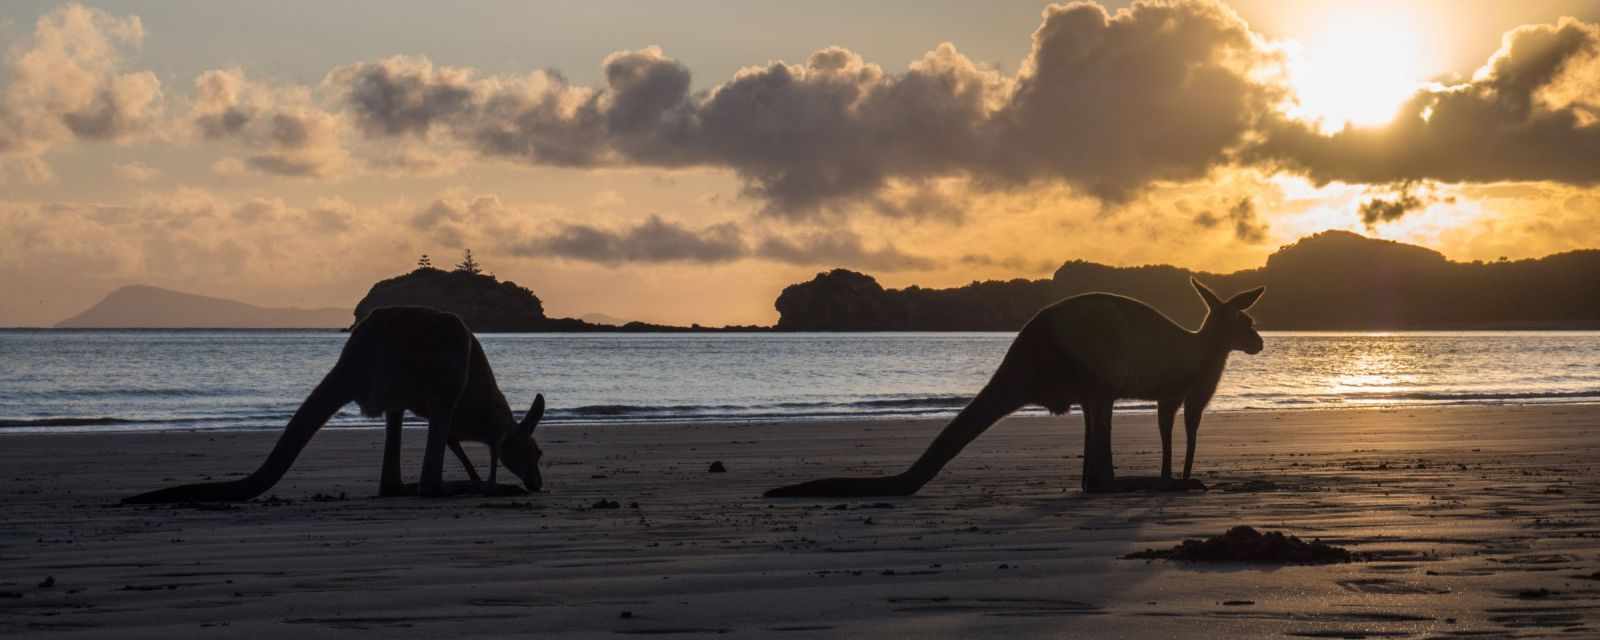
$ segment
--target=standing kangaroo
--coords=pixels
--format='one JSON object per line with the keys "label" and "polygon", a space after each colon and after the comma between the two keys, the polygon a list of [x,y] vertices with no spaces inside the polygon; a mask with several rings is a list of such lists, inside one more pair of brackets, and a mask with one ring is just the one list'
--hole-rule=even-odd
{"label": "standing kangaroo", "polygon": [[[1160,488],[1186,488],[1200,485],[1190,479],[1201,415],[1214,393],[1231,350],[1259,354],[1264,344],[1247,311],[1261,297],[1264,287],[1248,290],[1223,303],[1210,289],[1191,278],[1191,283],[1209,309],[1200,331],[1190,332],[1153,308],[1135,299],[1104,293],[1090,293],[1068,298],[1045,308],[1026,323],[988,383],[939,435],[910,469],[893,476],[862,478],[828,478],[772,489],[767,497],[835,497],[912,495],[930,480],[960,451],[995,422],[1027,404],[1039,404],[1056,414],[1065,414],[1074,403],[1083,407],[1086,428],[1082,485],[1085,491],[1106,491],[1151,486],[1148,482],[1117,481],[1113,474],[1110,422],[1115,399],[1156,400],[1163,453]],[[1184,408],[1187,445],[1182,484],[1171,479],[1171,431],[1178,407]]]}
{"label": "standing kangaroo", "polygon": [[390,496],[411,493],[400,478],[399,463],[403,415],[406,409],[428,420],[427,442],[417,492],[425,496],[442,495],[443,454],[447,446],[457,455],[475,482],[478,476],[458,444],[462,439],[486,443],[490,450],[489,481],[484,491],[494,492],[496,469],[502,461],[532,491],[539,491],[543,482],[537,465],[542,454],[532,435],[544,411],[543,395],[538,395],[520,423],[515,420],[478,340],[456,315],[421,307],[378,308],[353,328],[337,362],[296,411],[269,456],[252,474],[238,480],[177,486],[125,498],[124,503],[147,503],[249,500],[268,490],[281,478],[314,434],[343,406],[355,401],[367,417],[386,416],[386,433],[379,495]]}

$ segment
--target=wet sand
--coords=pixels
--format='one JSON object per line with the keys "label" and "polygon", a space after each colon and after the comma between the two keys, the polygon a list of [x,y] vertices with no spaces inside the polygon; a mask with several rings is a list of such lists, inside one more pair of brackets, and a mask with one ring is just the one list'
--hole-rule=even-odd
{"label": "wet sand", "polygon": [[[1575,637],[1600,634],[1600,406],[1557,406],[1209,414],[1201,433],[1196,475],[1212,487],[1204,494],[1083,495],[1077,488],[1083,434],[1080,419],[1012,418],[990,430],[914,498],[850,500],[762,499],[766,488],[819,476],[899,471],[943,424],[932,421],[735,425],[541,426],[547,492],[525,498],[375,499],[382,430],[320,433],[270,498],[226,508],[124,507],[116,499],[169,484],[227,477],[255,467],[276,433],[186,433],[0,437],[4,506],[0,540],[0,634],[12,637],[334,636],[373,631],[386,637],[696,635],[979,637]],[[1239,523],[1320,540],[1377,557],[1365,562],[1311,567],[1201,566],[1119,558],[1127,553],[1221,533]],[[1154,416],[1125,414],[1115,435],[1119,475],[1152,475],[1160,462]],[[414,479],[423,436],[408,430],[406,472]],[[452,460],[446,474],[464,477]],[[728,472],[707,473],[715,460]]]}

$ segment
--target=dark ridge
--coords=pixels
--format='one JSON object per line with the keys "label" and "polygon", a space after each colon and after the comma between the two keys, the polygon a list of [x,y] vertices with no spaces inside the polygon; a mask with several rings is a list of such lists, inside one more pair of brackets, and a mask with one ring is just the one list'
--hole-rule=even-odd
{"label": "dark ridge", "polygon": [[1206,309],[1187,282],[1193,275],[1225,295],[1266,284],[1268,292],[1251,312],[1262,328],[1276,330],[1383,330],[1600,329],[1600,250],[1573,251],[1537,259],[1489,262],[1454,262],[1430,249],[1338,231],[1325,231],[1278,249],[1263,267],[1220,275],[1165,265],[1114,267],[1078,260],[1066,261],[1050,279],[976,282],[952,289],[885,289],[869,275],[838,268],[784,289],[775,304],[780,316],[776,329],[786,331],[1016,331],[1042,307],[1064,298],[1093,291],[1113,292],[1143,300],[1187,326],[1197,328]]}

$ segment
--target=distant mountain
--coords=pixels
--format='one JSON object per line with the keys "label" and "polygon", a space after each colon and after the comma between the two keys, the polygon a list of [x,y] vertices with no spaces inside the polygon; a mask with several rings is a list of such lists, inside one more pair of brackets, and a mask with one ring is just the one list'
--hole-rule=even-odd
{"label": "distant mountain", "polygon": [[1192,274],[1225,295],[1258,285],[1267,285],[1267,294],[1251,312],[1263,329],[1287,330],[1520,329],[1600,329],[1600,250],[1574,251],[1531,260],[1465,263],[1452,261],[1426,248],[1336,231],[1328,231],[1304,238],[1273,253],[1264,266],[1222,275],[1166,266],[1114,267],[1078,260],[1066,262],[1050,279],[975,282],[953,289],[884,289],[869,275],[838,269],[818,275],[811,281],[786,287],[777,300],[778,330],[835,331],[884,330],[1016,330],[1041,308],[1065,297],[1093,291],[1114,292],[1143,300],[1191,329],[1200,325],[1205,308],[1187,282]]}
{"label": "distant mountain", "polygon": [[119,288],[85,311],[57,324],[56,328],[341,328],[349,325],[347,310],[333,308],[309,309],[261,307],[231,300],[186,293],[151,286],[136,285]]}

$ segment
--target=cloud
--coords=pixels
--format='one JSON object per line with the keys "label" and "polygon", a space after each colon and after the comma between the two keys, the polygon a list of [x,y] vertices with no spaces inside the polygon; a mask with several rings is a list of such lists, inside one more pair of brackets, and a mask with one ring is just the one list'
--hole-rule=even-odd
{"label": "cloud", "polygon": [[435,242],[454,248],[464,248],[470,245],[469,239],[487,240],[496,238],[513,237],[517,232],[508,220],[517,216],[498,197],[491,195],[466,196],[450,195],[435,200],[410,218],[409,225],[415,230],[428,233]]}
{"label": "cloud", "polygon": [[69,3],[39,18],[30,37],[10,47],[5,60],[8,84],[0,95],[0,153],[36,156],[61,143],[73,140],[124,142],[148,131],[158,120],[164,102],[159,79],[150,71],[122,72],[124,52],[138,47],[144,39],[143,25],[137,17],[119,18],[100,10]]}
{"label": "cloud", "polygon": [[1600,75],[1600,27],[1566,17],[1554,24],[1523,26],[1506,33],[1501,47],[1469,82],[1421,90],[1405,103],[1390,125],[1371,128],[1348,127],[1330,135],[1320,134],[1312,124],[1279,118],[1265,129],[1263,141],[1244,154],[1248,160],[1272,163],[1305,175],[1320,184],[1335,181],[1372,184],[1425,180],[1455,183],[1482,183],[1504,181],[1552,181],[1575,185],[1600,184],[1600,132],[1600,87],[1593,79]]}
{"label": "cloud", "polygon": [[580,224],[561,225],[555,232],[513,243],[508,250],[515,255],[526,257],[556,257],[615,266],[630,263],[658,264],[663,263],[719,264],[749,258],[799,265],[847,266],[884,271],[930,269],[939,265],[935,260],[902,252],[890,243],[875,249],[868,248],[858,235],[848,230],[835,230],[805,234],[791,238],[771,233],[752,245],[747,242],[745,232],[735,223],[722,223],[694,228],[652,215],[637,225],[611,228]]}
{"label": "cloud", "polygon": [[273,87],[250,81],[240,69],[208,70],[196,78],[194,103],[189,118],[196,133],[204,140],[228,142],[245,150],[248,155],[227,165],[229,171],[249,171],[276,176],[321,178],[337,176],[343,172],[349,156],[339,140],[342,124],[338,116],[317,106],[307,90],[295,87]]}
{"label": "cloud", "polygon": [[1361,203],[1358,209],[1362,221],[1370,228],[1381,222],[1397,220],[1408,212],[1422,208],[1425,204],[1420,198],[1408,193],[1397,194],[1393,199],[1386,199],[1375,197]]}
{"label": "cloud", "polygon": [[1235,238],[1241,241],[1253,244],[1265,241],[1267,228],[1265,224],[1260,222],[1252,199],[1247,197],[1241,200],[1229,210],[1229,219],[1233,222]]}
{"label": "cloud", "polygon": [[1169,4],[1141,3],[1112,15],[1096,4],[1078,3],[1048,7],[1012,94],[997,118],[1003,124],[993,161],[1003,176],[1014,181],[1060,180],[1109,202],[1124,202],[1151,182],[1195,179],[1230,160],[1229,150],[1239,145],[1284,93],[1280,87],[1252,79],[1253,72],[1276,61],[1234,12],[1218,4],[1203,2],[1178,2]]}
{"label": "cloud", "polygon": [[366,133],[373,136],[410,134],[420,136],[427,134],[434,123],[474,108],[479,90],[471,70],[451,67],[435,68],[427,58],[396,56],[374,63],[363,63],[340,68],[330,73],[324,83],[336,85],[343,90],[343,98],[355,115],[358,126]]}
{"label": "cloud", "polygon": [[[157,76],[124,68],[145,35],[140,20],[71,4],[44,16],[6,58],[9,83],[0,92],[0,176],[8,182],[48,180],[41,153],[71,141],[133,141],[177,122],[185,134],[162,140],[212,143],[228,151],[211,165],[218,174],[337,178],[359,171],[391,176],[450,175],[474,158],[529,165],[581,168],[709,168],[733,173],[768,223],[837,226],[850,215],[956,222],[972,219],[982,197],[1060,189],[1121,209],[1166,186],[1207,181],[1214,187],[1236,169],[1292,172],[1320,184],[1485,183],[1551,181],[1583,186],[1600,180],[1600,27],[1573,19],[1516,28],[1470,81],[1419,90],[1387,127],[1347,128],[1330,135],[1279,110],[1295,97],[1276,74],[1283,63],[1276,50],[1226,6],[1205,0],[1135,3],[1113,12],[1087,1],[1046,7],[1016,73],[1007,75],[970,59],[949,42],[938,45],[902,69],[888,70],[838,46],[817,50],[803,60],[748,66],[729,77],[701,79],[657,46],[616,52],[600,60],[602,79],[593,86],[576,85],[554,70],[496,74],[400,55],[333,68],[316,87],[278,85],[251,79],[240,69],[214,69],[194,78],[192,95],[169,113]],[[1213,202],[1196,223],[1229,227],[1241,242],[1264,242],[1266,199],[1246,206]],[[1380,222],[1414,208],[1402,198],[1383,196],[1367,201],[1366,220]],[[446,220],[431,230],[454,242],[467,242],[465,222]],[[773,246],[804,250],[802,238],[784,237]],[[752,256],[766,242],[750,235]]]}
{"label": "cloud", "polygon": [[1033,274],[1050,272],[1058,267],[1060,263],[1047,260],[1036,260],[1018,256],[1011,256],[997,257],[984,254],[967,254],[960,257],[959,261],[961,264],[980,267],[993,267],[1026,274]]}
{"label": "cloud", "polygon": [[1093,3],[1048,7],[1021,72],[1013,79],[973,62],[946,42],[898,73],[890,73],[846,49],[831,47],[814,52],[803,64],[774,63],[745,69],[705,92],[691,92],[691,71],[656,47],[618,52],[603,60],[604,87],[575,87],[555,72],[541,71],[522,76],[491,76],[460,68],[435,66],[426,58],[396,57],[337,68],[324,81],[369,139],[447,139],[486,156],[539,165],[579,167],[625,166],[730,168],[768,216],[811,220],[831,212],[867,210],[890,216],[960,219],[961,197],[926,185],[953,179],[984,189],[1011,188],[1046,181],[1066,183],[1108,201],[1123,202],[1152,181],[1196,179],[1224,162],[1282,91],[1251,78],[1256,66],[1272,60],[1243,21],[1223,6],[1199,0],[1140,4],[1112,15]]}
{"label": "cloud", "polygon": [[1226,223],[1231,224],[1236,239],[1246,243],[1255,244],[1265,241],[1268,227],[1260,221],[1254,202],[1249,196],[1239,199],[1223,216],[1215,215],[1208,211],[1202,211],[1194,217],[1195,224],[1205,228],[1216,228]]}
{"label": "cloud", "polygon": [[604,148],[597,92],[569,85],[558,73],[539,71],[520,77],[505,76],[480,78],[474,70],[434,65],[423,57],[394,56],[375,62],[364,62],[333,69],[322,82],[353,116],[359,130],[370,139],[414,138],[427,140],[435,131],[486,156],[506,157],[534,164],[587,167],[601,165]]}
{"label": "cloud", "polygon": [[354,221],[357,215],[355,206],[340,198],[324,198],[317,201],[315,206],[306,210],[305,215],[308,226],[313,230],[328,234],[337,234],[349,231],[354,228]]}
{"label": "cloud", "polygon": [[471,160],[465,153],[446,148],[429,148],[423,145],[402,143],[396,146],[383,148],[374,153],[365,154],[362,158],[365,168],[370,172],[393,177],[435,177],[456,174]]}
{"label": "cloud", "polygon": [[148,182],[157,178],[161,175],[161,171],[141,162],[134,161],[114,164],[112,168],[113,172],[119,179],[139,183]]}
{"label": "cloud", "polygon": [[55,175],[48,163],[36,156],[20,155],[7,155],[0,152],[0,184],[10,184],[14,182],[19,182],[32,185],[45,184],[55,180]]}
{"label": "cloud", "polygon": [[231,216],[233,220],[245,225],[268,224],[276,222],[283,217],[287,207],[283,200],[275,198],[254,198],[232,209]]}
{"label": "cloud", "polygon": [[807,234],[795,240],[774,236],[764,239],[753,253],[759,257],[795,265],[822,265],[852,267],[880,271],[928,270],[939,266],[939,262],[929,258],[904,252],[888,243],[877,249],[868,249],[859,235],[844,229]]}
{"label": "cloud", "polygon": [[1408,181],[1386,187],[1391,192],[1388,197],[1372,196],[1358,205],[1357,211],[1363,223],[1370,229],[1375,228],[1378,224],[1397,220],[1411,212],[1421,210],[1436,202],[1455,203],[1455,196],[1440,196],[1434,186],[1426,184],[1419,186],[1413,182]]}
{"label": "cloud", "polygon": [[551,256],[606,264],[683,262],[704,264],[728,262],[745,256],[746,250],[742,234],[735,224],[725,223],[694,229],[652,215],[635,227],[610,229],[587,225],[564,225],[552,235],[515,244],[511,252],[524,257]]}

